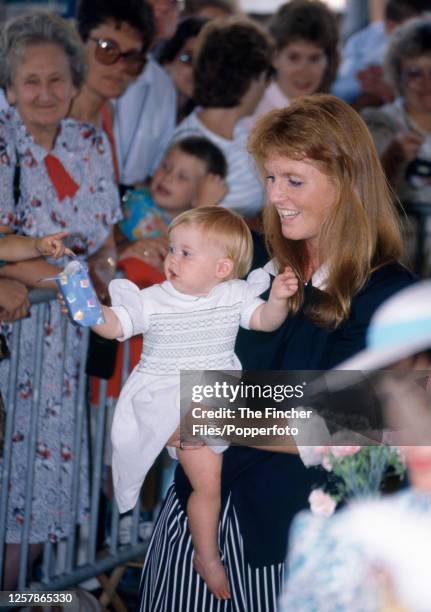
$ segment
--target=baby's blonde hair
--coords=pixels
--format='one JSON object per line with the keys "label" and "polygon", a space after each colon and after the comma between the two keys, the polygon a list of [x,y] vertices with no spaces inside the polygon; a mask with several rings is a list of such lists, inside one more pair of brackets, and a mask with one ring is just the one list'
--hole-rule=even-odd
{"label": "baby's blonde hair", "polygon": [[209,206],[186,211],[174,218],[169,227],[168,231],[169,235],[173,229],[183,225],[191,225],[197,227],[212,238],[225,252],[225,256],[232,260],[234,266],[232,272],[232,278],[240,278],[245,276],[250,269],[253,255],[253,243],[251,233],[244,219],[238,214],[225,208],[214,206]]}

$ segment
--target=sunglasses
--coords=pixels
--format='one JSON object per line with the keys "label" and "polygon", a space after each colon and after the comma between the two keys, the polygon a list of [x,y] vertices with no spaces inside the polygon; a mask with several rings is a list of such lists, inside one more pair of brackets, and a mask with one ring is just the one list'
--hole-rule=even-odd
{"label": "sunglasses", "polygon": [[117,43],[113,40],[102,38],[89,38],[96,43],[95,53],[95,57],[98,62],[106,66],[116,64],[121,58],[124,62],[125,70],[130,76],[138,76],[142,71],[146,63],[146,56],[143,52],[135,51],[121,52]]}

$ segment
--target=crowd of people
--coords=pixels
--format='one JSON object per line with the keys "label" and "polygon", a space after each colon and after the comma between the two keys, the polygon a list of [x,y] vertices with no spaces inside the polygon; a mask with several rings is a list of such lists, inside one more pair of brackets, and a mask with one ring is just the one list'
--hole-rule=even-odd
{"label": "crowd of people", "polygon": [[[263,24],[241,13],[236,3],[224,0],[186,2],[184,16],[175,0],[79,0],[73,23],[49,12],[33,10],[3,24],[0,40],[0,339],[7,348],[15,321],[21,320],[15,416],[6,523],[4,590],[16,589],[25,507],[28,436],[33,398],[33,355],[39,329],[28,300],[31,287],[57,288],[53,279],[72,257],[87,264],[106,321],[91,329],[108,341],[131,339],[131,376],[120,394],[118,380],[123,367],[123,351],[115,352],[108,393],[119,398],[112,427],[112,481],[121,513],[135,506],[147,473],[164,446],[179,463],[154,528],[142,574],[139,609],[143,612],[213,610],[251,612],[276,610],[282,589],[285,609],[301,609],[307,580],[286,582],[286,551],[294,515],[307,507],[310,490],[326,480],[324,472],[309,464],[309,451],[294,434],[269,444],[186,444],[180,434],[180,370],[322,371],[340,367],[365,368],[354,357],[368,347],[378,313],[405,294],[406,317],[412,319],[418,279],[412,267],[419,228],[409,213],[422,205],[431,211],[431,21],[429,0],[386,0],[384,19],[353,35],[342,48],[339,19],[322,0],[289,0]],[[74,410],[83,338],[80,327],[70,324],[64,341],[64,301],[50,302],[43,328],[43,383],[40,394],[28,558],[33,564],[47,541],[61,541],[89,519],[90,441],[84,430],[80,455],[74,456]],[[429,315],[417,314],[426,341],[401,355],[417,367],[417,354],[430,348]],[[0,392],[6,398],[11,364],[6,350],[0,360]],[[73,466],[78,463],[80,483],[77,514],[71,510]],[[431,269],[431,244],[426,239],[421,272]],[[309,602],[321,596],[322,611],[335,594],[311,592]],[[90,380],[89,404],[98,393],[98,380]],[[403,318],[386,331],[401,345],[407,336],[391,334]],[[420,489],[431,495],[428,479],[420,479]],[[430,368],[424,352],[419,360],[423,370]]]}

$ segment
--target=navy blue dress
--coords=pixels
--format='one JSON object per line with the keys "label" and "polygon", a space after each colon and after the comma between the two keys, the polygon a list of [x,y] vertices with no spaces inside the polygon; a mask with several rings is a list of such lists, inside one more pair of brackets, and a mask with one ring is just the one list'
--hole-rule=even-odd
{"label": "navy blue dress", "polygon": [[[167,496],[155,527],[142,576],[140,611],[145,612],[194,612],[275,612],[279,593],[283,580],[288,530],[293,517],[298,511],[307,507],[310,489],[324,479],[323,471],[316,468],[306,468],[298,456],[243,447],[230,447],[223,455],[222,486],[222,509],[219,533],[219,545],[228,573],[232,599],[220,603],[209,593],[204,583],[192,568],[193,550],[185,511],[190,485],[181,467],[177,467],[174,483]],[[378,269],[352,301],[351,313],[348,321],[334,331],[313,324],[303,311],[318,298],[319,291],[309,284],[305,289],[304,307],[273,333],[240,331],[236,351],[245,370],[323,370],[332,368],[364,348],[367,327],[374,312],[383,301],[415,280],[410,272],[399,264],[391,264]]]}

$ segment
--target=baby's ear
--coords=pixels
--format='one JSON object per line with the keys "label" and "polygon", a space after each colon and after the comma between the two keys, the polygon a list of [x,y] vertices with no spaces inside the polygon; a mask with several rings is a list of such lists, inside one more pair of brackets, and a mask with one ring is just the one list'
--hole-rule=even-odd
{"label": "baby's ear", "polygon": [[230,258],[226,257],[225,258],[219,259],[216,265],[216,276],[221,280],[225,280],[229,278],[232,274],[234,266],[233,262]]}

